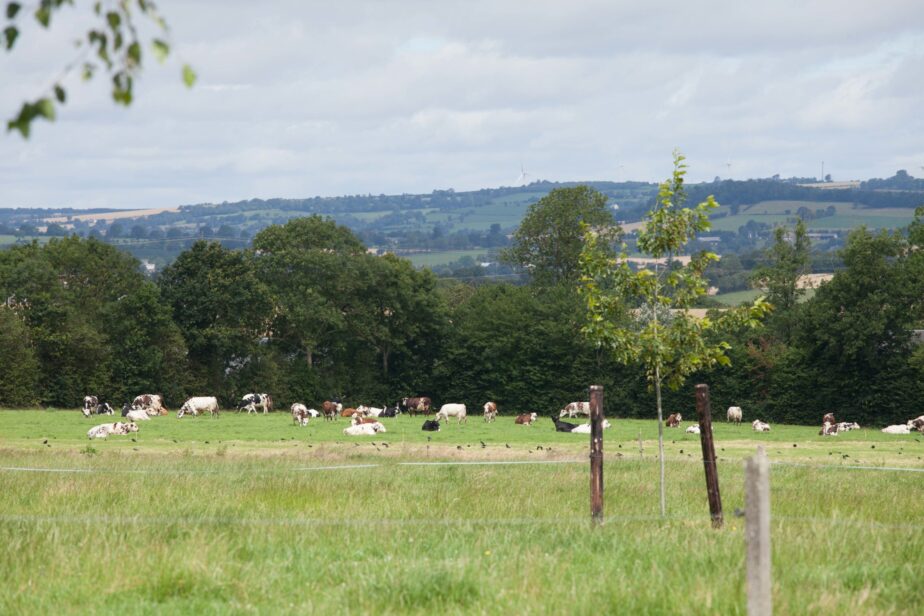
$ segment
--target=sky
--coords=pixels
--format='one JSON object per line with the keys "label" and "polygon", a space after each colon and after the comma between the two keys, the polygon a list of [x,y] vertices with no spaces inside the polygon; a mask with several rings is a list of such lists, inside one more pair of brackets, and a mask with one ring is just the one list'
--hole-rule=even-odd
{"label": "sky", "polygon": [[[519,185],[523,169],[527,180],[662,180],[671,173],[671,152],[678,147],[688,158],[690,179],[820,176],[822,168],[837,181],[890,176],[899,168],[924,177],[924,4],[919,0],[781,0],[770,2],[651,0],[644,2],[593,0],[351,1],[162,0],[157,4],[171,26],[172,55],[164,65],[149,56],[129,109],[112,104],[104,75],[84,84],[76,74],[66,77],[69,96],[55,123],[37,122],[28,141],[11,132],[0,135],[0,207],[148,208],[260,198],[409,193]],[[0,113],[12,118],[22,101],[44,93],[74,56],[72,41],[92,23],[87,2],[57,13],[48,32],[28,23],[11,53],[0,54]],[[200,79],[192,90],[181,85],[180,69],[185,61],[194,67]]]}

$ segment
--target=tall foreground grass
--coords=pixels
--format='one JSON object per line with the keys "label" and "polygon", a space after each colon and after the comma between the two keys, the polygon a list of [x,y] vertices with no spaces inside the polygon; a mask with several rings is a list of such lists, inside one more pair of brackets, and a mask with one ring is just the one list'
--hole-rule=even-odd
{"label": "tall foreground grass", "polygon": [[[321,427],[310,442],[307,430],[287,427],[282,416],[184,424],[170,417],[144,425],[136,440],[93,442],[70,437],[77,430],[60,414],[20,414],[24,432],[12,434],[13,419],[0,415],[0,614],[75,613],[249,613],[730,614],[745,613],[743,521],[731,513],[743,504],[741,453],[754,450],[746,430],[717,443],[727,458],[718,465],[727,526],[718,532],[710,528],[697,441],[674,438],[669,445],[668,488],[669,518],[657,518],[656,465],[649,446],[641,460],[630,447],[636,426],[620,423],[607,434],[605,525],[590,527],[587,465],[584,445],[544,431],[501,425],[440,432],[440,443],[396,426],[389,449],[378,439],[339,443],[334,427]],[[826,440],[812,436],[815,429],[793,427],[790,440],[765,441],[772,459],[808,465],[772,467],[774,602],[779,614],[924,614],[920,577],[924,566],[924,472],[836,468],[875,453],[877,464],[915,469],[923,445],[913,439]],[[431,460],[496,461],[523,459],[553,463],[537,465],[402,466],[402,462],[427,459]],[[262,434],[262,439],[213,441],[223,430],[232,435],[249,424]],[[214,430],[206,443],[182,430]],[[86,472],[43,472],[12,469],[79,469]],[[482,447],[478,434],[500,437]],[[37,438],[30,430],[51,430]]]}

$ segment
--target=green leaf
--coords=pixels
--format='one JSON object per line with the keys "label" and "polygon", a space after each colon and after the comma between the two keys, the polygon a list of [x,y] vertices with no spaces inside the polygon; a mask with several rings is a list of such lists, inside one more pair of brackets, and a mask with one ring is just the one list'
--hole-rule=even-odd
{"label": "green leaf", "polygon": [[169,45],[165,42],[155,38],[152,42],[152,46],[153,52],[157,61],[163,63],[166,59],[169,53]]}
{"label": "green leaf", "polygon": [[20,4],[15,2],[11,2],[7,4],[6,10],[6,14],[7,18],[11,20],[15,18],[21,8]]}
{"label": "green leaf", "polygon": [[114,32],[117,31],[121,23],[121,16],[117,12],[113,11],[109,11],[106,15],[107,21],[110,27]]}
{"label": "green leaf", "polygon": [[55,98],[62,104],[66,102],[66,93],[63,87],[55,83],[54,90]]}
{"label": "green leaf", "polygon": [[19,33],[17,28],[13,26],[8,26],[3,32],[5,36],[6,44],[6,49],[11,50]]}
{"label": "green leaf", "polygon": [[35,18],[42,26],[47,28],[49,24],[51,16],[51,10],[46,6],[40,6],[35,13]]}
{"label": "green leaf", "polygon": [[136,41],[130,44],[127,51],[128,58],[135,65],[141,65],[141,45]]}
{"label": "green leaf", "polygon": [[185,85],[190,88],[194,85],[197,78],[196,74],[191,67],[187,64],[185,64],[182,69],[182,78]]}
{"label": "green leaf", "polygon": [[82,71],[82,79],[85,81],[92,79],[95,70],[95,66],[91,63],[84,63]]}
{"label": "green leaf", "polygon": [[36,109],[39,115],[53,121],[55,118],[55,112],[54,105],[51,99],[47,98],[43,98],[36,102]]}

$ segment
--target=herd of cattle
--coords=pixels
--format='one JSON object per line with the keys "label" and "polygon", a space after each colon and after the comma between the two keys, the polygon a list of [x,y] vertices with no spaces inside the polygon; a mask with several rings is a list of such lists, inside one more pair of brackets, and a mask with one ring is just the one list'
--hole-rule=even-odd
{"label": "herd of cattle", "polygon": [[[430,397],[407,397],[390,407],[386,405],[379,407],[367,406],[345,407],[339,398],[324,401],[319,410],[298,402],[291,405],[291,414],[294,422],[305,427],[311,419],[318,418],[334,421],[338,417],[349,418],[351,425],[342,431],[349,436],[372,435],[388,431],[380,419],[396,417],[401,414],[429,416],[434,409]],[[112,434],[128,434],[139,430],[136,422],[169,414],[160,394],[144,394],[123,405],[121,415],[128,421],[103,424],[93,427],[88,433],[89,438],[105,438]],[[554,423],[556,432],[590,433],[590,423],[577,424],[562,421],[563,418],[590,417],[590,403],[586,401],[570,403],[550,418]],[[421,429],[425,431],[439,431],[441,424],[455,418],[457,424],[467,423],[467,405],[459,403],[447,403],[440,407],[433,420],[425,419]],[[197,396],[187,399],[177,412],[177,418],[207,414],[217,419],[221,410],[215,396]],[[257,413],[259,408],[265,414],[274,410],[272,395],[265,393],[247,393],[241,400],[236,412]],[[861,428],[856,422],[837,422],[833,412],[824,414],[820,435],[830,436]],[[109,403],[99,401],[97,396],[89,395],[84,398],[83,415],[114,415],[114,410]],[[881,432],[892,434],[909,434],[913,431],[924,433],[924,414],[903,424],[888,426]],[[483,419],[488,423],[496,421],[499,406],[490,400],[483,405]],[[518,414],[514,419],[516,425],[532,426],[539,417],[537,412]],[[732,406],[727,409],[726,418],[729,423],[740,424],[743,418],[742,407]],[[681,413],[672,413],[664,422],[668,428],[680,428],[683,420]],[[770,424],[756,418],[752,423],[752,430],[759,432],[770,432]],[[693,424],[686,428],[687,433],[700,434],[699,424]],[[604,419],[603,428],[609,428],[611,424]]]}

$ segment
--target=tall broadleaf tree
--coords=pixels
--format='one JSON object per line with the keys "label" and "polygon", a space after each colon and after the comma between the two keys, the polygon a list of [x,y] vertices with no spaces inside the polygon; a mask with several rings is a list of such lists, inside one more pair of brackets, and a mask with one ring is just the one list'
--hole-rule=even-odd
{"label": "tall broadleaf tree", "polygon": [[665,475],[663,437],[662,384],[676,390],[690,374],[717,364],[728,365],[729,343],[717,339],[723,330],[757,325],[770,306],[761,298],[752,305],[730,310],[704,318],[696,318],[687,310],[707,292],[706,267],[719,258],[713,253],[704,251],[692,256],[686,266],[674,259],[696,235],[711,228],[707,213],[718,206],[712,195],[694,208],[685,207],[684,179],[687,167],[681,154],[675,151],[672,177],[660,185],[656,204],[646,215],[645,225],[637,240],[639,250],[655,260],[653,268],[633,269],[628,260],[625,243],[617,256],[611,256],[607,240],[590,228],[586,229],[580,259],[581,275],[579,289],[586,302],[588,320],[582,331],[598,347],[611,353],[618,362],[628,364],[639,362],[645,366],[648,380],[655,393],[658,429],[660,512],[666,516]]}

